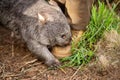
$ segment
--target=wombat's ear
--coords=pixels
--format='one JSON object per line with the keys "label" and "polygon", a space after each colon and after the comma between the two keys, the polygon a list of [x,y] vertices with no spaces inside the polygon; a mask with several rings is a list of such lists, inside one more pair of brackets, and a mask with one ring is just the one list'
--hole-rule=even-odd
{"label": "wombat's ear", "polygon": [[38,14],[38,20],[43,24],[47,23],[46,22],[46,20],[45,16],[39,13]]}
{"label": "wombat's ear", "polygon": [[38,13],[38,18],[41,23],[44,24],[49,21],[54,21],[54,18],[50,15],[47,13]]}

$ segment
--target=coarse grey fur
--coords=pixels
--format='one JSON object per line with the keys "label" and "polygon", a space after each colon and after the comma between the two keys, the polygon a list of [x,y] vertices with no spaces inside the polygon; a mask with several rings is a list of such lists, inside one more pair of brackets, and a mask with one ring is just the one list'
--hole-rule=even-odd
{"label": "coarse grey fur", "polygon": [[[63,46],[69,43],[71,38],[71,33],[70,28],[66,19],[62,12],[55,6],[50,5],[44,0],[0,0],[0,22],[6,27],[14,31],[16,35],[17,31],[20,34],[23,39],[27,44],[28,49],[33,53],[39,57],[37,58],[43,58],[45,62],[48,66],[57,66],[60,64],[58,60],[59,59],[56,59],[50,51],[49,52],[48,46],[52,47],[56,45]],[[38,14],[42,15],[45,19],[44,22],[38,19]]]}

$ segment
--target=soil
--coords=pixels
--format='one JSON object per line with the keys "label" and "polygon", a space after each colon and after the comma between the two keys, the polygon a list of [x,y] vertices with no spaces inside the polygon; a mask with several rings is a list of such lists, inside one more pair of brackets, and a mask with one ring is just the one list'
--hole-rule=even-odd
{"label": "soil", "polygon": [[11,36],[11,31],[0,27],[0,80],[120,80],[120,68],[115,68],[111,67],[106,69],[100,67],[102,66],[98,65],[97,65],[95,57],[89,64],[88,64],[82,67],[68,67],[61,69],[50,69],[47,67],[33,55],[32,54],[27,48],[21,41],[22,40],[18,40],[12,37]]}

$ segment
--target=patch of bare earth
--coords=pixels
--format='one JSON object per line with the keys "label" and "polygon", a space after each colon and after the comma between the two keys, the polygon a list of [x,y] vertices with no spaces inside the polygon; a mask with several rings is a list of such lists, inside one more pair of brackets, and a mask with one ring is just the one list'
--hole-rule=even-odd
{"label": "patch of bare earth", "polygon": [[[11,37],[11,32],[8,30],[4,29],[0,27],[0,80],[120,80],[120,67],[116,66],[117,67],[112,67],[112,66],[106,69],[106,68],[99,65],[98,64],[99,60],[98,63],[94,58],[87,66],[79,67],[75,68],[75,67],[66,68],[53,70],[49,70],[42,62],[37,60],[35,56],[31,54],[29,50],[26,47],[21,41]],[[112,62],[115,64],[118,62]],[[103,48],[106,47],[105,44]]]}

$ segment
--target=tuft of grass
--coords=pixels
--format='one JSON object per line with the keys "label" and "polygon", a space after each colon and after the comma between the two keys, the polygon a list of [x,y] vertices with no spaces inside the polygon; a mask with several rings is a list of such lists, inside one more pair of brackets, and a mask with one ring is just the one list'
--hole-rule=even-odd
{"label": "tuft of grass", "polygon": [[120,21],[120,17],[118,17],[114,11],[114,10],[116,6],[114,5],[112,9],[113,10],[109,10],[105,5],[105,4],[99,1],[98,2],[99,4],[98,8],[95,6],[92,7],[92,11],[90,12],[92,12],[91,19],[86,31],[85,31],[78,44],[77,48],[76,49],[73,42],[72,45],[72,54],[73,52],[72,56],[64,58],[61,59],[62,62],[65,62],[63,66],[79,66],[79,65],[88,63],[92,58],[94,55],[95,51],[96,51],[94,46],[97,42],[98,40],[99,42],[100,38],[102,38],[105,31],[108,31],[113,29],[118,31],[119,33]]}

